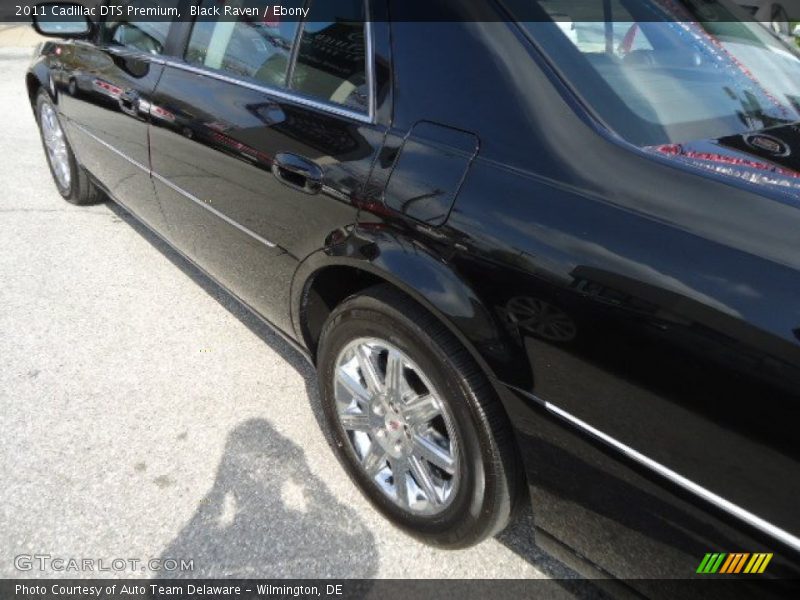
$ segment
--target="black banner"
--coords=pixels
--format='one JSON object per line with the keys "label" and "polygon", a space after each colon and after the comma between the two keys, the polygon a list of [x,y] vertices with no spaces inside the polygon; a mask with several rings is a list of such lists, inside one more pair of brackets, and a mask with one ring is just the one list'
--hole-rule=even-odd
{"label": "black banner", "polygon": [[[687,21],[758,21],[768,25],[785,21],[785,31],[791,31],[800,20],[800,0],[777,0],[769,2],[738,0],[558,0],[370,0],[367,19],[413,22],[501,21],[616,22]],[[283,21],[301,20],[307,17],[312,4],[310,0],[285,0],[284,4],[262,0],[70,0],[63,2],[24,0],[0,0],[0,22],[29,22],[33,16],[70,19],[85,16],[96,22],[104,18],[132,21],[256,20],[267,24]],[[342,4],[336,0],[326,0],[314,3],[314,14],[330,11],[333,16]]]}
{"label": "black banner", "polygon": [[294,599],[307,600],[313,599],[346,600],[357,598],[433,598],[466,600],[514,598],[612,598],[599,588],[564,585],[559,580],[505,580],[501,581],[473,580],[284,580],[229,580],[225,579],[173,580],[93,580],[0,580],[0,598],[20,600],[198,600],[212,598],[216,600]]}
{"label": "black banner", "polygon": [[526,580],[431,580],[349,579],[340,580],[288,579],[92,579],[0,579],[0,597],[4,600],[218,600],[314,599],[343,600],[366,598],[386,599],[497,600],[530,598],[557,599],[577,598],[584,599],[641,598],[644,589],[646,597],[658,599],[721,598],[728,600],[740,598],[798,598],[800,591],[800,582],[762,579],[753,577],[727,578],[710,576],[684,580],[568,580],[548,579]]}

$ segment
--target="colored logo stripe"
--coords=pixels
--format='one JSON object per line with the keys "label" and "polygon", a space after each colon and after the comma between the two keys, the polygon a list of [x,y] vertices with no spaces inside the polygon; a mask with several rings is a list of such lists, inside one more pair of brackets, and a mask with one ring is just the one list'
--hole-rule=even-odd
{"label": "colored logo stripe", "polygon": [[708,574],[716,573],[726,555],[725,553],[708,553],[704,558],[696,572]]}
{"label": "colored logo stripe", "polygon": [[737,574],[741,573],[754,574],[764,573],[767,566],[773,557],[773,553],[732,553],[728,554],[724,553],[707,553],[704,557],[697,569],[696,573],[707,574]]}
{"label": "colored logo stripe", "polygon": [[750,561],[744,569],[744,573],[763,573],[767,565],[772,560],[773,554],[771,553],[762,553],[758,554],[754,554]]}
{"label": "colored logo stripe", "polygon": [[740,572],[750,554],[748,553],[731,553],[723,565],[719,572],[728,574]]}

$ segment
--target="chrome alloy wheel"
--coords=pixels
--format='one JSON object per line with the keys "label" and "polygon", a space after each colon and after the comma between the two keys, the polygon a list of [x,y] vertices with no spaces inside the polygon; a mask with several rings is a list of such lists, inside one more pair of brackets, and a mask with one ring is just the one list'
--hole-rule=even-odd
{"label": "chrome alloy wheel", "polygon": [[458,484],[458,447],[453,418],[425,374],[406,354],[388,342],[373,338],[358,338],[346,345],[336,359],[334,391],[338,419],[365,473],[396,505],[415,514],[430,515],[443,511],[454,497]]}
{"label": "chrome alloy wheel", "polygon": [[45,146],[53,173],[62,189],[69,190],[71,182],[71,172],[67,146],[65,137],[52,105],[46,102],[41,105],[40,118],[41,128]]}

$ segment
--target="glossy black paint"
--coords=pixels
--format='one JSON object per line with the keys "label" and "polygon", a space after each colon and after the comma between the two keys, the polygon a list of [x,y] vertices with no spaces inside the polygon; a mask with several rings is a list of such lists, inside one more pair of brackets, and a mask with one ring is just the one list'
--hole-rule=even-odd
{"label": "glossy black paint", "polygon": [[392,165],[392,171],[383,194],[384,204],[391,209],[418,221],[435,226],[442,225],[448,217],[465,176],[479,149],[479,140],[475,134],[421,120],[413,126],[404,140]]}
{"label": "glossy black paint", "polygon": [[[136,55],[108,50],[83,40],[59,47],[62,52],[54,57],[55,79],[65,93],[59,94],[59,108],[66,118],[67,133],[79,162],[92,172],[115,197],[124,198],[124,202],[151,227],[160,228],[166,226],[160,208],[154,200],[150,178],[145,169],[149,159],[147,115],[141,109],[138,102],[151,94],[162,72],[162,67]],[[120,152],[114,154],[99,140],[111,145]]]}
{"label": "glossy black paint", "polygon": [[[224,285],[235,290],[244,301],[283,330],[290,331],[289,294],[291,278],[300,260],[324,244],[331,231],[355,222],[357,211],[350,197],[367,175],[374,155],[383,136],[376,128],[272,98],[267,93],[167,65],[152,102],[176,115],[174,119],[154,119],[150,128],[152,171],[168,181],[173,187],[156,178],[157,196],[173,226],[169,231],[174,243]],[[319,184],[312,194],[290,178],[306,179],[273,162],[279,153],[317,165]],[[221,221],[217,216],[186,197],[187,192],[249,231]]]}
{"label": "glossy black paint", "polygon": [[[419,301],[455,333],[493,382],[509,413],[530,485],[539,542],[566,560],[580,559],[616,577],[692,577],[705,552],[775,552],[767,576],[800,577],[800,512],[800,453],[797,442],[800,407],[800,145],[796,126],[765,132],[768,141],[741,137],[699,143],[696,147],[634,148],[595,125],[515,26],[486,13],[486,22],[458,22],[458,11],[494,11],[445,2],[454,23],[383,22],[387,10],[401,19],[404,2],[372,2],[376,117],[371,123],[183,68],[177,56],[165,65],[137,56],[120,56],[85,42],[47,43],[30,71],[28,86],[52,87],[77,156],[114,197],[277,328],[313,353],[322,320],[338,300],[376,281],[388,281]],[[783,541],[677,484],[553,412],[551,405],[789,534]],[[129,111],[120,96],[136,92],[138,110]],[[650,582],[633,582],[641,592],[656,593]]]}

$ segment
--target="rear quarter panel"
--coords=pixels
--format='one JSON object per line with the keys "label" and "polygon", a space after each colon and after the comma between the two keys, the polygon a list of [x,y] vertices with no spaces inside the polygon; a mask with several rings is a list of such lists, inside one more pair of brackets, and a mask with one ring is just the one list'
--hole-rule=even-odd
{"label": "rear quarter panel", "polygon": [[[397,108],[387,145],[422,118],[475,133],[481,148],[466,177],[447,222],[434,228],[386,211],[377,192],[368,190],[361,222],[386,228],[431,251],[472,292],[474,301],[492,321],[492,341],[480,337],[469,321],[449,320],[479,356],[504,400],[515,429],[531,487],[536,527],[580,556],[617,577],[692,577],[705,552],[775,552],[769,574],[798,576],[800,521],[795,507],[800,487],[800,454],[793,440],[800,415],[800,256],[796,233],[800,224],[800,198],[701,173],[643,153],[599,131],[512,25],[496,22],[393,24]],[[777,537],[692,492],[547,409],[546,402],[749,514],[787,535]],[[380,182],[380,160],[372,179]]]}

